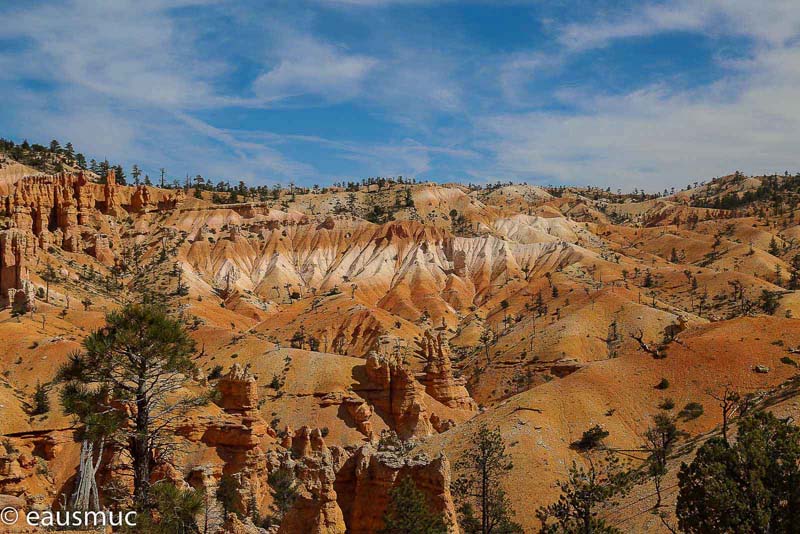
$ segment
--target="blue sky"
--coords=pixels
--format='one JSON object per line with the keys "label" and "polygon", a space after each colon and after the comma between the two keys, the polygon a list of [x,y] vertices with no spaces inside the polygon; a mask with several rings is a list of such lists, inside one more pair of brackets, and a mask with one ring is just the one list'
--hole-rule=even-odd
{"label": "blue sky", "polygon": [[199,174],[217,180],[319,184],[370,176],[405,175],[427,180],[477,182],[508,180],[545,184],[581,184],[658,190],[741,170],[748,173],[799,171],[800,95],[800,3],[793,0],[619,1],[308,0],[240,1],[149,0],[129,1],[0,2],[0,136],[44,142],[52,138],[72,142],[88,155],[140,166],[153,175],[163,166],[172,177]]}

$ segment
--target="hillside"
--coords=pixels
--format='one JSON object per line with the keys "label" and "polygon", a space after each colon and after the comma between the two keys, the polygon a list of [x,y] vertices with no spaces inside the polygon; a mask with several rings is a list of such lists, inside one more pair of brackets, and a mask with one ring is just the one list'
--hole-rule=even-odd
{"label": "hillside", "polygon": [[[287,466],[286,451],[293,451],[304,497],[279,532],[292,532],[291,525],[313,525],[320,532],[372,532],[380,528],[381,510],[367,512],[372,497],[383,503],[402,472],[426,487],[436,508],[454,517],[449,477],[472,432],[482,423],[499,428],[516,466],[503,484],[527,533],[538,529],[534,509],[554,501],[570,463],[584,460],[571,444],[597,423],[609,432],[607,445],[625,450],[643,446],[643,433],[666,396],[675,401],[674,413],[693,401],[705,407],[701,416],[678,422],[688,444],[716,431],[722,420],[711,394],[728,387],[747,393],[770,392],[796,375],[789,350],[799,346],[800,223],[793,177],[727,177],[672,194],[642,196],[581,188],[541,188],[517,183],[476,187],[383,179],[318,188],[231,188],[196,182],[180,189],[121,184],[113,170],[100,177],[78,168],[33,168],[6,155],[0,161],[0,337],[6,341],[0,348],[0,431],[7,443],[0,480],[0,498],[23,500],[27,506],[58,507],[62,495],[71,493],[80,453],[77,422],[62,414],[54,374],[89,332],[104,325],[104,313],[142,298],[163,302],[185,321],[197,346],[197,375],[184,377],[186,391],[219,391],[214,403],[199,407],[176,424],[183,448],[162,477],[213,493],[225,474],[239,477],[238,508],[245,514],[270,507],[268,473]],[[606,511],[611,521],[651,532],[664,527],[647,513],[645,487],[629,505],[642,515],[633,521],[617,508]],[[377,439],[387,429],[414,440],[416,450],[428,453],[426,462],[392,457]],[[33,395],[38,383],[49,386],[50,411],[33,416]],[[109,458],[101,478],[114,481],[121,467]],[[666,377],[670,385],[666,392],[653,387]]]}

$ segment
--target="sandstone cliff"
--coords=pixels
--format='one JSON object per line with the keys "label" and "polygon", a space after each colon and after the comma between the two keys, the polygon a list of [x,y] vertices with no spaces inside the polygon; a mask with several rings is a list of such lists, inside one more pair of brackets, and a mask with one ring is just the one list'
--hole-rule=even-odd
{"label": "sandstone cliff", "polygon": [[450,492],[450,466],[446,458],[442,455],[433,458],[423,455],[410,456],[407,452],[392,450],[377,450],[377,443],[369,443],[357,448],[328,447],[318,430],[305,427],[298,430],[291,439],[291,449],[270,451],[268,463],[270,471],[283,470],[291,472],[296,479],[299,491],[297,500],[282,522],[278,532],[289,534],[304,532],[316,534],[371,534],[383,528],[383,518],[390,499],[390,490],[405,477],[411,477],[418,489],[425,493],[432,509],[445,515],[452,527],[451,531],[457,533],[454,504]]}

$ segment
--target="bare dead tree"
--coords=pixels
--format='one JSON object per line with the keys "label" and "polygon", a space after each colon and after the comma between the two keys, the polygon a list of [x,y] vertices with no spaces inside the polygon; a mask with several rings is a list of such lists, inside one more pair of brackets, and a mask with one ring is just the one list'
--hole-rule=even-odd
{"label": "bare dead tree", "polygon": [[723,439],[728,443],[728,436],[727,434],[730,421],[740,409],[742,404],[742,400],[741,395],[728,383],[721,394],[717,394],[710,390],[705,391],[707,394],[718,402],[722,412],[722,431]]}
{"label": "bare dead tree", "polygon": [[643,333],[641,329],[638,329],[636,333],[631,333],[630,336],[632,339],[636,340],[641,349],[645,352],[649,354],[655,359],[662,359],[666,357],[661,347],[657,347],[653,348],[647,343],[643,339]]}
{"label": "bare dead tree", "polygon": [[71,499],[71,509],[81,511],[100,511],[100,505],[96,477],[97,472],[101,464],[104,450],[105,440],[100,438],[96,461],[94,458],[94,442],[89,439],[82,440],[79,466],[78,471],[78,480]]}

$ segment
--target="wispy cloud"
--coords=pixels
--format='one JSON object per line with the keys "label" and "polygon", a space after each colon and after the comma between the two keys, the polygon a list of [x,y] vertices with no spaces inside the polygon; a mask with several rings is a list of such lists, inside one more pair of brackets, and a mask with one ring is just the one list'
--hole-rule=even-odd
{"label": "wispy cloud", "polygon": [[649,188],[707,178],[737,169],[747,172],[778,172],[798,166],[793,141],[800,129],[800,106],[797,99],[800,76],[800,50],[795,39],[800,29],[800,5],[786,2],[766,7],[766,13],[744,9],[747,2],[706,3],[702,6],[681,2],[643,7],[616,20],[599,24],[567,25],[560,38],[570,53],[605,46],[614,40],[653,35],[670,31],[731,32],[753,38],[755,45],[750,59],[727,63],[728,75],[713,84],[678,90],[662,84],[622,94],[608,94],[587,89],[557,92],[573,112],[499,113],[482,120],[487,146],[495,153],[497,170],[505,175],[559,182],[638,186]]}
{"label": "wispy cloud", "polygon": [[800,4],[792,0],[776,0],[769,3],[751,0],[708,0],[701,2],[689,0],[678,0],[670,2],[634,4],[634,8],[588,22],[568,24],[562,29],[559,40],[567,49],[580,50],[604,46],[613,40],[649,36],[665,32],[687,31],[692,32],[702,31],[714,35],[730,34],[751,36],[766,43],[778,45],[797,35],[800,28],[798,21],[800,14]]}
{"label": "wispy cloud", "polygon": [[363,84],[367,76],[379,61],[366,55],[349,53],[341,47],[319,41],[308,34],[290,31],[280,38],[280,46],[272,54],[275,58],[275,64],[266,72],[258,76],[253,84],[254,91],[261,98],[277,100],[310,95],[329,102],[352,98],[361,93]]}
{"label": "wispy cloud", "polygon": [[223,67],[213,62],[198,62],[191,50],[197,44],[184,37],[191,35],[176,28],[168,15],[169,10],[201,2],[155,1],[135,2],[131,1],[111,2],[83,0],[62,4],[58,3],[33,6],[19,4],[3,18],[14,23],[0,26],[0,37],[21,40],[29,45],[13,57],[13,69],[4,76],[24,76],[35,79],[40,78],[52,83],[76,86],[98,94],[144,104],[187,107],[208,104],[214,95],[209,80],[218,75]]}

